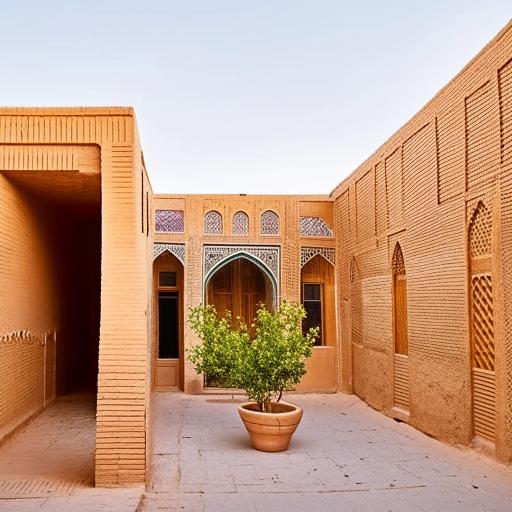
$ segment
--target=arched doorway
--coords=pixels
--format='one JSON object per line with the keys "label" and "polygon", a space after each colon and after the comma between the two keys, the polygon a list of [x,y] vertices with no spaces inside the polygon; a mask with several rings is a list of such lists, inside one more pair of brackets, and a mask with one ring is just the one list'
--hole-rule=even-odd
{"label": "arched doorway", "polygon": [[495,402],[496,398],[494,320],[492,266],[492,222],[491,213],[482,202],[479,202],[471,218],[469,229],[470,307],[471,357],[472,380],[473,430],[475,436],[483,437],[494,443],[495,435]]}
{"label": "arched doorway", "polygon": [[394,250],[392,262],[393,329],[394,349],[394,405],[408,411],[410,399],[410,386],[408,352],[408,329],[407,306],[407,289],[406,270],[401,245],[397,242]]}
{"label": "arched doorway", "polygon": [[237,255],[217,267],[209,276],[206,283],[206,301],[215,307],[218,314],[222,317],[228,309],[231,313],[233,324],[237,322],[237,316],[249,325],[255,317],[258,305],[263,302],[270,309],[275,302],[274,291],[275,287],[269,274],[262,265],[257,263],[245,255]]}
{"label": "arched doorway", "polygon": [[183,317],[183,278],[184,272],[183,265],[177,257],[166,250],[156,258],[153,265],[154,298],[153,307],[153,338],[155,342],[153,346],[153,358],[154,364],[153,381],[155,389],[172,391],[183,389],[184,352],[183,339],[184,322]]}

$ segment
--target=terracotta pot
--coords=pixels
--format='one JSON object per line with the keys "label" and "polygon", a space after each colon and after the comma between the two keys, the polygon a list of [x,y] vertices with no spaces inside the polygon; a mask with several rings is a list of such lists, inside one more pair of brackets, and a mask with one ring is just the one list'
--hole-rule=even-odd
{"label": "terracotta pot", "polygon": [[239,405],[238,410],[241,418],[250,436],[253,447],[258,450],[268,452],[275,452],[287,450],[293,433],[294,433],[302,417],[303,411],[299,406],[280,401],[279,403],[272,403],[272,412],[259,412],[258,405],[254,402],[246,402]]}

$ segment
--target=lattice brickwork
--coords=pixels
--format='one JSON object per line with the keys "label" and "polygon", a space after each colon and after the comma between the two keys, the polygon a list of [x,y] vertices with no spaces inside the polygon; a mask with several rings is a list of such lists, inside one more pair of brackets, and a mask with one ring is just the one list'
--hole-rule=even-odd
{"label": "lattice brickwork", "polygon": [[400,245],[397,243],[395,247],[392,260],[392,264],[393,274],[398,275],[405,275],[405,267],[403,255]]}
{"label": "lattice brickwork", "polygon": [[324,220],[318,217],[300,217],[300,230],[301,236],[329,237],[333,237],[333,231],[327,224]]}
{"label": "lattice brickwork", "polygon": [[261,235],[279,235],[280,230],[280,226],[279,217],[276,213],[270,210],[266,210],[261,215]]}
{"label": "lattice brickwork", "polygon": [[155,215],[155,224],[157,232],[184,233],[184,212],[181,210],[156,210]]}
{"label": "lattice brickwork", "polygon": [[491,239],[492,235],[491,228],[492,227],[491,212],[480,202],[473,216],[470,228],[470,243],[471,257],[474,258],[482,256],[491,256]]}
{"label": "lattice brickwork", "polygon": [[205,214],[204,221],[204,234],[211,235],[219,235],[223,233],[223,222],[222,215],[217,211],[210,211]]}
{"label": "lattice brickwork", "polygon": [[249,216],[244,212],[240,211],[235,213],[233,217],[232,230],[232,235],[247,236],[249,233]]}
{"label": "lattice brickwork", "polygon": [[494,371],[495,359],[493,308],[492,285],[492,279],[490,275],[486,274],[480,274],[472,277],[471,281],[472,285],[472,328],[474,364],[476,368],[484,369]]}
{"label": "lattice brickwork", "polygon": [[335,264],[335,248],[310,247],[302,247],[301,250],[301,267],[304,267],[305,264],[317,255],[321,255],[325,259],[334,266]]}

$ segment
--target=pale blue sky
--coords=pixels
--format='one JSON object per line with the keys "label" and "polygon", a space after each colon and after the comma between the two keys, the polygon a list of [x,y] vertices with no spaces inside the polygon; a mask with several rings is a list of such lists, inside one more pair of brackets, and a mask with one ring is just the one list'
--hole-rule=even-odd
{"label": "pale blue sky", "polygon": [[136,109],[146,162],[155,192],[180,193],[327,193],[427,102],[447,82],[505,25],[512,15],[512,0],[351,1],[319,0],[269,0],[95,1],[1,1],[0,31],[2,44],[0,104],[11,106],[94,105],[133,105]]}

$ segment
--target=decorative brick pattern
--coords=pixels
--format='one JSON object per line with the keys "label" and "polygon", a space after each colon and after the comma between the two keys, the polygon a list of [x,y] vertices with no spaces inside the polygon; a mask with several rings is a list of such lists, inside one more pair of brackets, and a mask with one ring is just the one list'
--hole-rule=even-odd
{"label": "decorative brick pattern", "polygon": [[276,213],[270,210],[267,210],[261,214],[261,235],[279,235],[280,230],[280,226],[279,217]]}
{"label": "decorative brick pattern", "polygon": [[313,247],[301,247],[301,267],[304,267],[305,264],[317,255],[321,255],[325,259],[334,266],[335,264],[335,248]]}
{"label": "decorative brick pattern", "polygon": [[280,247],[262,246],[232,245],[205,245],[203,249],[203,280],[210,274],[211,270],[224,260],[236,254],[248,254],[261,262],[270,271],[279,286],[280,266]]}
{"label": "decorative brick pattern", "polygon": [[186,253],[184,244],[164,243],[155,243],[153,251],[153,258],[155,259],[162,254],[167,251],[175,256],[180,260],[183,265],[185,264],[185,255]]}
{"label": "decorative brick pattern", "polygon": [[223,233],[223,222],[222,215],[217,211],[210,211],[205,214],[204,221],[204,234],[211,235],[219,235]]}
{"label": "decorative brick pattern", "polygon": [[184,233],[184,212],[181,210],[156,210],[155,215],[155,228],[157,232]]}
{"label": "decorative brick pattern", "polygon": [[318,217],[300,217],[300,232],[301,236],[326,237],[330,237],[334,236],[331,228],[327,224],[324,220]]}
{"label": "decorative brick pattern", "polygon": [[242,236],[247,236],[249,233],[249,217],[245,212],[239,211],[233,215],[232,233],[233,235]]}

